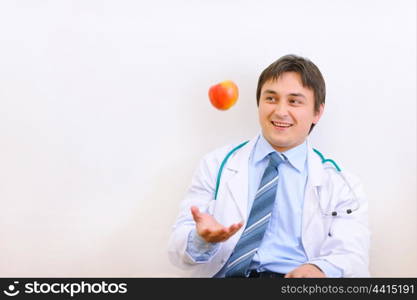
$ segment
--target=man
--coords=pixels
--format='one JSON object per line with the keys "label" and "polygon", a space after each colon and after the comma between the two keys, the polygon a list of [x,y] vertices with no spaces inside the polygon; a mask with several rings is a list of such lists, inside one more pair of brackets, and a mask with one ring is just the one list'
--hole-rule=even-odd
{"label": "man", "polygon": [[[263,71],[258,81],[257,100],[261,133],[249,142],[234,149],[236,145],[223,147],[208,154],[202,159],[181,207],[181,211],[171,234],[168,253],[173,264],[183,268],[193,270],[193,276],[201,277],[369,277],[368,265],[369,235],[367,217],[367,203],[358,180],[352,175],[340,175],[335,167],[326,162],[320,153],[312,149],[307,140],[309,134],[322,115],[325,103],[325,82],[319,69],[308,59],[293,55],[287,55],[279,59]],[[221,181],[217,180],[220,171]],[[223,161],[225,166],[220,170]]]}

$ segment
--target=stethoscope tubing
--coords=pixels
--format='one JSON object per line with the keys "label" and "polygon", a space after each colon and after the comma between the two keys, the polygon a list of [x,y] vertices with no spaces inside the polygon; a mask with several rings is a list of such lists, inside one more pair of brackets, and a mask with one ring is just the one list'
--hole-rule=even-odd
{"label": "stethoscope tubing", "polygon": [[[354,190],[349,182],[346,178],[341,169],[334,160],[323,157],[325,156],[321,152],[316,149],[313,149],[316,154],[321,158],[323,164],[328,163],[332,165],[332,169],[340,176],[348,187],[351,192],[353,196],[353,200],[356,202],[356,206],[353,208],[348,208],[342,211],[337,209],[332,210],[328,213],[323,212],[320,202],[319,204],[321,212],[324,216],[333,217],[339,217],[345,215],[349,215],[360,208],[360,204]],[[214,196],[214,200],[216,200],[220,184],[221,176],[224,168],[228,160],[232,154],[247,144],[250,141],[245,141],[232,149],[225,157],[222,162],[220,166],[216,181],[216,187]]]}

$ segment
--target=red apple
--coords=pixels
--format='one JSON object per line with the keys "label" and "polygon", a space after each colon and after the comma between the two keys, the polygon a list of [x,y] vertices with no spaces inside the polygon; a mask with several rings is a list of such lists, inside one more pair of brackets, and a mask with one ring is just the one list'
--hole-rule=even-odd
{"label": "red apple", "polygon": [[230,80],[226,80],[210,87],[209,92],[209,98],[211,102],[214,107],[220,110],[226,110],[235,104],[238,98],[238,87],[234,82]]}

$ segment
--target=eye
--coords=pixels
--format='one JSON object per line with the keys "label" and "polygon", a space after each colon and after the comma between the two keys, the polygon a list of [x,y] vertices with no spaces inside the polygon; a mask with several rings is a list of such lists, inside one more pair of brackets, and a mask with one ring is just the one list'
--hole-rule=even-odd
{"label": "eye", "polygon": [[295,99],[290,99],[289,102],[291,104],[300,104],[303,102],[301,100]]}
{"label": "eye", "polygon": [[269,96],[264,99],[268,102],[274,102],[275,100],[276,99],[270,96]]}

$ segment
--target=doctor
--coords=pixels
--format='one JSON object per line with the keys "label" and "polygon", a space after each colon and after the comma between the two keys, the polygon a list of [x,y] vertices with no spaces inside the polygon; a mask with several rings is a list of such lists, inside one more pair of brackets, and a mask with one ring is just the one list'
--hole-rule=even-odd
{"label": "doctor", "polygon": [[[181,207],[180,213],[172,230],[168,252],[171,262],[179,267],[192,271],[192,276],[199,277],[362,277],[369,277],[368,258],[370,234],[368,228],[367,203],[359,181],[352,175],[344,174],[351,187],[347,188],[346,182],[334,171],[329,171],[307,141],[307,137],[323,113],[325,101],[325,83],[321,73],[314,63],[305,58],[293,55],[287,55],[279,59],[264,70],[260,76],[256,93],[261,133],[232,154],[223,168],[216,198],[216,182],[220,166],[226,156],[236,145],[225,146],[207,154],[200,162]],[[351,213],[339,213],[335,216],[330,212],[339,211]]]}

